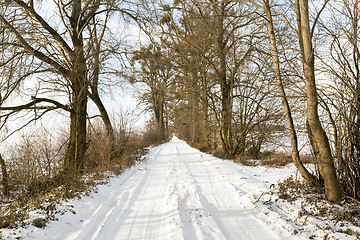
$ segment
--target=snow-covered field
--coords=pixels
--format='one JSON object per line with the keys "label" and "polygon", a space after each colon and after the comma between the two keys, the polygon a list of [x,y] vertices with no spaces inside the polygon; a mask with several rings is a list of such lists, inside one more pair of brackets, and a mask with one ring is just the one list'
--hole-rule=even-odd
{"label": "snow-covered field", "polygon": [[[51,222],[43,229],[30,226],[25,229],[18,229],[14,230],[2,229],[3,237],[11,239],[42,239],[47,240],[58,239],[79,240],[162,239],[166,240],[187,239],[191,240],[200,239],[237,239],[241,240],[280,239],[357,239],[346,235],[329,230],[335,230],[339,227],[331,223],[322,222],[314,217],[299,216],[301,202],[290,204],[269,193],[271,185],[288,176],[295,173],[295,168],[291,165],[283,168],[275,169],[263,167],[249,167],[218,159],[192,148],[182,141],[174,137],[171,141],[152,149],[145,161],[125,171],[122,175],[111,178],[108,184],[98,186],[98,191],[89,196],[63,203],[63,205],[74,210],[58,216],[58,221]],[[266,200],[271,197],[274,204],[266,204]]]}

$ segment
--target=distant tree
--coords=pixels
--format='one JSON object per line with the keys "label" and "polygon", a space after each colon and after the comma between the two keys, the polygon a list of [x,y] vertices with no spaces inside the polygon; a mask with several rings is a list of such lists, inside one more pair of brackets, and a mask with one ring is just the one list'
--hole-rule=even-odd
{"label": "distant tree", "polygon": [[166,139],[165,118],[166,104],[167,98],[169,94],[168,91],[171,85],[174,80],[175,74],[171,61],[170,56],[167,51],[156,45],[150,44],[149,46],[143,47],[139,50],[135,51],[131,60],[135,69],[137,68],[136,63],[140,64],[139,70],[135,70],[135,74],[132,78],[133,83],[137,82],[144,83],[148,89],[143,93],[141,101],[142,101],[149,105],[153,112],[155,121],[155,126],[159,135],[160,140]]}
{"label": "distant tree", "polygon": [[[214,112],[216,121],[218,126],[218,134],[221,140],[223,150],[229,154],[234,154],[234,135],[232,123],[233,111],[233,92],[237,77],[241,72],[240,68],[244,66],[244,63],[250,59],[254,50],[253,46],[253,42],[257,33],[256,21],[257,17],[253,12],[254,8],[249,4],[242,2],[220,2],[194,1],[190,3],[181,1],[176,1],[173,8],[167,5],[163,7],[165,13],[159,22],[168,27],[162,27],[163,34],[161,36],[166,44],[169,40],[177,42],[181,45],[188,51],[188,55],[184,54],[182,55],[198,60],[199,62],[205,62],[211,68],[213,92],[207,91],[204,84],[206,94],[213,106],[209,108]],[[201,79],[195,76],[200,72],[194,69],[202,69],[198,63],[199,68],[193,68],[191,79],[197,79],[196,83],[202,83]]]}

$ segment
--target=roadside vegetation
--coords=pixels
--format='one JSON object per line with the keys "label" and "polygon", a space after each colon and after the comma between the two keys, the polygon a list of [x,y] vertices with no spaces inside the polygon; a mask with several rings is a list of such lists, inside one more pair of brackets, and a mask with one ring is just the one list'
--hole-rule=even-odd
{"label": "roadside vegetation", "polygon": [[[112,178],[140,161],[143,161],[150,147],[163,143],[152,130],[141,134],[131,131],[124,126],[116,132],[115,142],[111,144],[105,130],[100,126],[92,126],[88,134],[90,144],[86,154],[87,160],[81,172],[68,169],[61,169],[64,153],[61,149],[64,144],[60,141],[56,144],[47,139],[41,139],[46,135],[40,135],[36,138],[24,135],[22,141],[12,146],[11,164],[8,165],[8,196],[1,195],[0,202],[0,228],[12,228],[25,227],[30,224],[40,228],[45,227],[48,221],[55,221],[57,217],[67,211],[74,212],[72,208],[61,203],[70,199],[77,198],[96,192],[96,185],[105,184]],[[29,139],[35,142],[39,145],[29,144]],[[115,146],[116,152],[111,151],[112,146]]]}

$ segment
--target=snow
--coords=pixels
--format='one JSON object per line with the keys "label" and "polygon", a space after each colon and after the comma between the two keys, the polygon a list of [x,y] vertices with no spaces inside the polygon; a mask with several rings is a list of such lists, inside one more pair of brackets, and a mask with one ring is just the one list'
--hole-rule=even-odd
{"label": "snow", "polygon": [[[146,160],[129,169],[119,176],[114,177],[105,185],[99,185],[96,193],[63,203],[66,207],[74,209],[58,216],[58,221],[52,221],[43,229],[30,226],[25,229],[16,230],[2,229],[2,234],[9,239],[65,239],[69,240],[144,239],[164,239],[168,240],[187,239],[191,240],[198,239],[210,240],[231,239],[251,240],[280,239],[308,239],[312,237],[316,239],[324,239],[325,234],[334,239],[357,239],[341,233],[326,233],[321,228],[329,225],[314,218],[298,217],[301,203],[291,204],[281,200],[275,202],[279,204],[266,204],[266,200],[275,197],[270,194],[271,185],[276,184],[279,180],[296,173],[294,166],[290,165],[283,168],[249,167],[216,158],[192,148],[182,141],[175,137],[170,141],[151,150]],[[330,228],[337,228],[333,224]]]}

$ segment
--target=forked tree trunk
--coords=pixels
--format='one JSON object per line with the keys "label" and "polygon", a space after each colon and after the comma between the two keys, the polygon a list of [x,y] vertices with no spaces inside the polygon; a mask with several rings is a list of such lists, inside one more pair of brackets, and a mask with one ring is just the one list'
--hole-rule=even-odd
{"label": "forked tree trunk", "polygon": [[87,133],[86,125],[87,117],[87,101],[88,87],[86,63],[84,49],[82,32],[80,32],[78,19],[81,19],[82,11],[81,0],[74,0],[72,3],[72,12],[70,24],[71,26],[71,37],[74,50],[70,57],[72,68],[69,77],[69,81],[71,82],[72,92],[72,111],[70,115],[71,120],[69,142],[64,161],[64,166],[65,168],[69,167],[78,170],[82,169],[84,164],[86,150],[88,146],[86,137]]}
{"label": "forked tree trunk", "polygon": [[341,198],[341,193],[337,178],[333,159],[328,139],[326,134],[321,125],[318,114],[318,99],[315,80],[314,61],[314,50],[311,43],[312,38],[310,28],[309,17],[308,0],[299,0],[300,16],[299,15],[301,26],[301,30],[300,28],[302,38],[301,40],[302,46],[304,73],[307,91],[307,117],[310,129],[313,135],[313,139],[318,151],[316,156],[320,173],[324,181],[325,195],[328,200],[338,202]]}
{"label": "forked tree trunk", "polygon": [[[101,115],[101,117],[105,126],[106,131],[107,135],[109,138],[111,146],[111,157],[112,159],[115,152],[114,146],[116,137],[115,136],[115,132],[112,125],[109,115],[103,103],[100,98],[98,87],[99,83],[100,71],[100,44],[99,42],[95,42],[93,46],[94,50],[93,56],[94,58],[93,73],[93,77],[92,82],[90,87],[92,92],[88,94],[91,100],[95,103]],[[96,31],[94,31],[95,39],[99,39],[98,38],[96,34]]]}
{"label": "forked tree trunk", "polygon": [[291,149],[292,159],[296,167],[302,176],[310,185],[314,186],[318,185],[318,181],[316,177],[309,172],[304,166],[300,160],[298,146],[297,136],[293,121],[293,120],[290,108],[284,88],[281,75],[279,62],[278,51],[274,29],[273,22],[270,5],[269,4],[269,0],[264,0],[265,6],[264,5],[267,18],[268,31],[271,43],[272,59],[274,67],[277,84],[285,114],[291,141]]}
{"label": "forked tree trunk", "polygon": [[232,125],[232,85],[227,76],[226,42],[225,35],[224,23],[224,19],[226,15],[225,4],[221,3],[219,7],[218,26],[218,37],[219,59],[218,80],[221,87],[221,109],[221,118],[220,135],[223,149],[226,153],[231,154],[233,153],[232,130],[231,131]]}
{"label": "forked tree trunk", "polygon": [[[225,51],[225,46],[222,46],[222,51],[220,59],[220,72],[218,77],[221,87],[221,105],[222,109],[221,114],[221,125],[220,129],[221,131],[220,135],[222,142],[223,149],[226,153],[231,154],[233,153],[232,133],[231,129],[232,111],[232,85],[228,82],[227,78],[226,69],[226,60],[223,51]],[[222,37],[219,38],[222,39]]]}

